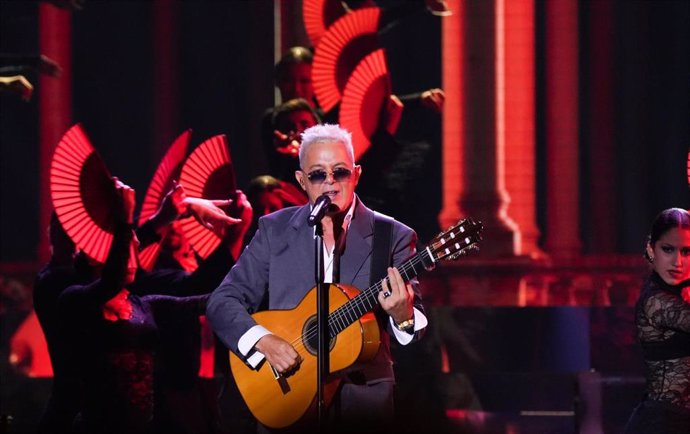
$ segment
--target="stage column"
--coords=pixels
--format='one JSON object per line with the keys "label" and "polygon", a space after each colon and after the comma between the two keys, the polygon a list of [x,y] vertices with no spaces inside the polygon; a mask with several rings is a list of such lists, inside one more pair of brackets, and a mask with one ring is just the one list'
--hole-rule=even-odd
{"label": "stage column", "polygon": [[498,148],[505,148],[505,179],[506,189],[510,197],[508,212],[519,228],[519,235],[515,254],[541,258],[543,254],[538,246],[540,233],[536,221],[536,173],[535,140],[535,19],[534,0],[497,0],[496,18],[497,22],[497,131]]}
{"label": "stage column", "polygon": [[301,46],[310,47],[311,43],[306,33],[303,17],[303,4],[302,0],[283,1],[275,0],[275,8],[276,25],[274,29],[276,37],[275,45],[276,51],[276,62],[287,49],[293,46]]}
{"label": "stage column", "polygon": [[616,222],[615,189],[616,170],[614,129],[615,125],[613,110],[613,78],[614,56],[612,44],[614,35],[612,26],[614,21],[613,0],[600,0],[587,3],[589,13],[590,29],[588,42],[591,54],[590,65],[589,120],[590,129],[589,140],[589,158],[590,180],[589,184],[591,241],[593,239],[592,252],[597,253],[616,253]]}
{"label": "stage column", "polygon": [[579,178],[578,87],[578,6],[576,0],[551,0],[544,3],[546,23],[546,127],[546,172],[547,206],[546,249],[549,254],[556,257],[574,257],[581,253],[579,214]]}
{"label": "stage column", "polygon": [[442,181],[443,207],[439,215],[439,226],[444,229],[455,223],[460,217],[459,199],[462,195],[464,186],[464,150],[465,146],[464,137],[463,90],[462,86],[463,78],[463,13],[462,7],[464,3],[459,0],[450,0],[446,2],[453,12],[451,16],[444,17],[441,21],[442,25],[442,82],[446,97],[443,110],[442,171]]}
{"label": "stage column", "polygon": [[497,81],[498,77],[497,62],[496,9],[497,0],[474,2],[463,2],[463,31],[464,46],[462,87],[463,91],[463,129],[464,151],[462,171],[464,188],[460,197],[460,205],[461,215],[473,216],[484,223],[484,238],[492,241],[482,244],[482,257],[505,257],[514,256],[518,237],[517,226],[507,215],[509,199],[505,186],[505,150],[502,146],[503,142],[498,139]]}
{"label": "stage column", "polygon": [[50,245],[46,232],[53,207],[50,194],[50,164],[55,147],[72,122],[72,63],[71,40],[71,12],[54,6],[45,2],[39,2],[39,47],[40,53],[56,61],[62,69],[61,77],[56,78],[43,74],[39,75],[38,83],[39,105],[39,240],[37,251],[37,260],[41,263],[47,262],[50,257]]}
{"label": "stage column", "polygon": [[178,52],[179,42],[177,28],[177,2],[170,0],[155,0],[153,4],[153,13],[154,21],[152,39],[153,37],[154,69],[154,129],[153,133],[154,141],[152,152],[152,161],[157,163],[164,155],[172,141],[181,133],[178,126],[179,112],[179,85],[178,70],[180,69]]}

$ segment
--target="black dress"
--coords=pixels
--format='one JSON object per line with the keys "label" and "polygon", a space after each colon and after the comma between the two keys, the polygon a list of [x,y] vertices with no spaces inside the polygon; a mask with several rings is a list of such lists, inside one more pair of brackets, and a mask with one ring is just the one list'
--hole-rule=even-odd
{"label": "black dress", "polygon": [[[58,309],[58,301],[61,294],[72,285],[88,283],[91,279],[78,273],[73,264],[57,264],[52,260],[38,274],[34,285],[33,300],[36,314],[46,339],[53,370],[53,382],[50,399],[38,425],[38,433],[65,433],[71,431],[74,419],[82,405],[82,374],[78,366],[78,356],[64,332],[64,318]],[[127,225],[120,225],[115,228],[113,240],[103,273],[104,278],[103,285],[114,289],[120,285],[126,264],[129,246],[132,239],[132,229]],[[148,239],[150,230],[142,232],[144,239]]]}
{"label": "black dress", "polygon": [[[110,375],[97,341],[100,333],[121,333],[130,334],[125,327],[107,327],[102,330],[94,326],[104,321],[101,310],[102,306],[120,290],[127,261],[132,234],[130,227],[125,225],[116,229],[107,261],[101,278],[95,281],[82,273],[75,272],[72,267],[60,267],[50,264],[39,274],[34,293],[37,314],[47,340],[54,369],[54,380],[52,394],[45,413],[39,425],[39,432],[69,432],[76,414],[83,405],[90,407],[86,413],[93,414],[92,408],[100,404],[93,401],[93,389],[82,405],[82,388],[88,376],[95,372],[89,364],[95,356],[98,360],[95,365]],[[161,270],[149,273],[139,270],[136,280],[130,287],[132,294],[130,298],[134,307],[140,305],[136,296],[150,294],[181,295],[197,295],[210,292],[218,285],[234,262],[226,246],[222,243],[193,274],[178,270]],[[144,225],[135,231],[143,246],[158,240],[150,225]],[[135,330],[147,351],[151,350],[151,339],[146,330],[146,323]],[[162,306],[169,305],[172,312],[178,312],[174,302],[154,302]],[[165,313],[159,313],[158,321],[173,323]],[[159,333],[156,329],[154,339],[157,343]],[[98,376],[92,376],[89,380],[98,381]],[[139,360],[147,359],[147,355],[135,358]],[[80,422],[79,426],[83,429],[87,426]],[[204,312],[202,308],[195,316]],[[124,380],[118,384],[126,385]]]}
{"label": "black dress", "polygon": [[690,433],[690,305],[682,299],[680,293],[683,287],[689,285],[690,281],[685,281],[681,285],[671,286],[665,283],[658,274],[653,273],[643,286],[636,308],[636,317],[637,335],[642,347],[645,361],[647,384],[645,396],[641,403],[636,407],[626,427],[625,434],[642,433]]}
{"label": "black dress", "polygon": [[[202,328],[201,317],[184,316],[184,317],[168,317],[169,321],[159,323],[160,333],[160,341],[156,352],[154,378],[154,397],[155,401],[154,418],[154,431],[169,434],[214,433],[220,431],[220,411],[218,405],[219,388],[215,378],[200,378],[199,373],[203,345],[213,344],[215,337],[207,326]],[[155,266],[155,270],[183,270],[182,265],[164,249],[159,256]],[[210,332],[209,342],[202,340],[202,330]],[[187,288],[188,293],[194,288]],[[221,351],[220,345],[216,350]]]}
{"label": "black dress", "polygon": [[74,353],[79,355],[79,366],[84,384],[84,402],[81,414],[76,426],[78,432],[98,433],[138,433],[151,431],[154,404],[153,391],[154,357],[159,338],[159,323],[169,322],[173,318],[195,317],[204,312],[207,295],[180,297],[157,295],[139,296],[130,292],[128,299],[132,306],[132,314],[129,319],[107,320],[102,316],[104,284],[100,279],[90,285],[76,285],[69,288],[59,297],[59,310],[65,321],[65,336],[69,336],[70,346]]}
{"label": "black dress", "polygon": [[[64,335],[62,315],[58,311],[58,298],[71,285],[90,283],[93,279],[75,270],[74,264],[58,264],[52,259],[38,274],[34,284],[33,301],[36,314],[46,339],[53,370],[53,383],[50,397],[38,427],[38,433],[65,433],[71,430],[74,418],[81,408],[82,384],[82,374],[78,368],[75,350],[69,346],[68,337]],[[115,228],[113,242],[104,270],[104,286],[117,289],[125,265],[132,234],[130,226],[122,225]],[[231,256],[220,251],[215,261],[205,267],[193,278],[191,283],[209,290],[213,289],[222,278],[229,267],[227,263]],[[148,222],[136,229],[136,234],[142,248],[160,239],[155,230],[153,222]],[[179,273],[160,283],[170,285],[171,291],[183,285],[188,276]],[[214,267],[220,268],[214,275]]]}
{"label": "black dress", "polygon": [[59,333],[60,319],[56,308],[58,299],[61,293],[68,287],[79,283],[79,279],[73,267],[66,265],[60,265],[50,262],[38,274],[34,285],[33,298],[34,308],[47,342],[53,373],[53,383],[50,397],[38,428],[38,433],[66,433],[71,429],[73,421],[81,406],[81,379],[75,364],[71,362],[71,354],[64,346]]}

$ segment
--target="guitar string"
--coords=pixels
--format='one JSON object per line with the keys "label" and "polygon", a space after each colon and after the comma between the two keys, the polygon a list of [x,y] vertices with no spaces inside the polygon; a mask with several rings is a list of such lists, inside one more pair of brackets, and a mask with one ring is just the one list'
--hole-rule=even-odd
{"label": "guitar string", "polygon": [[[352,307],[364,307],[364,303],[375,293],[377,293],[382,289],[383,281],[387,279],[386,277],[348,301],[329,315],[329,333],[332,325],[339,321],[347,321],[351,320],[345,316],[351,315]],[[407,273],[411,268],[417,273],[415,266],[423,262],[421,257],[425,250],[423,250],[402,265],[399,270],[403,274],[410,280]],[[308,340],[314,337],[317,332],[316,328],[311,327],[307,333],[303,336],[298,337],[291,343],[298,353],[302,356],[297,347],[306,348],[303,344],[304,340]],[[374,305],[365,308],[364,313],[368,312]],[[374,304],[378,304],[378,299],[374,297]],[[345,328],[355,321],[352,321],[343,328]],[[346,306],[351,303],[350,309]],[[359,319],[360,315],[354,319]]]}
{"label": "guitar string", "polygon": [[[370,310],[374,306],[369,306],[365,311],[354,318],[354,319],[346,317],[351,314],[352,309],[348,309],[347,305],[350,301],[353,302],[352,306],[358,305],[363,306],[366,298],[380,291],[383,285],[383,280],[388,279],[386,277],[374,285],[339,307],[331,314],[328,316],[334,320],[329,322],[329,326],[337,321],[345,320],[351,322],[347,325],[351,324],[363,314]],[[406,277],[407,281],[411,280],[407,273],[411,268],[416,273],[411,277],[414,278],[418,273],[414,265],[423,264],[422,256],[426,251],[426,249],[417,254],[401,265],[399,269],[401,273]],[[436,258],[437,259],[447,256],[447,254]],[[462,249],[468,247],[471,243],[464,241],[469,244]]]}
{"label": "guitar string", "polygon": [[[304,342],[309,340],[318,334],[318,331],[316,327],[310,327],[309,331],[303,337],[299,337],[291,343],[299,355],[303,356],[310,352],[306,348]],[[362,307],[373,294],[379,292],[382,287],[383,280],[382,280],[349,301],[353,301],[353,306],[358,304]],[[343,305],[329,315],[329,335],[333,325],[338,321],[346,320],[347,310]],[[372,300],[374,303],[371,307],[377,303],[378,305],[376,297]],[[371,310],[365,308],[365,312]]]}
{"label": "guitar string", "polygon": [[[364,302],[382,289],[383,281],[389,278],[386,277],[380,281],[363,291],[352,299],[340,306],[333,313],[329,314],[328,326],[330,335],[331,326],[338,321],[345,319],[345,321],[350,320],[344,316],[349,314],[348,310],[357,305],[364,306]],[[295,349],[299,356],[307,355],[300,350],[308,352],[304,343],[315,336],[318,332],[317,327],[311,327],[304,336],[301,335],[290,343]],[[416,274],[412,277],[413,279],[418,274],[415,265],[421,263],[423,267],[422,254],[427,251],[425,248],[400,266],[399,271],[407,277],[408,281],[412,279],[406,274],[410,269],[414,270]],[[374,304],[364,311],[365,313],[372,309],[379,302],[376,296],[373,297]],[[473,243],[465,241],[467,245],[457,251],[461,251]],[[352,302],[352,306],[346,308],[346,306]],[[348,324],[343,329],[352,324],[354,320]],[[429,246],[433,246],[432,242]],[[440,259],[440,256],[435,259]]]}
{"label": "guitar string", "polygon": [[[359,306],[364,307],[364,303],[373,296],[374,304],[364,311],[365,314],[378,303],[378,299],[373,294],[380,292],[383,286],[383,281],[389,278],[386,277],[365,290],[344,304],[338,307],[333,313],[329,314],[328,326],[330,334],[331,326],[340,321],[345,324],[351,318],[346,318],[350,312],[352,307]],[[289,343],[295,348],[299,355],[303,355],[297,347],[307,350],[303,343],[314,337],[318,332],[317,327],[311,327],[306,334],[297,338]],[[400,273],[408,277],[408,282],[410,279],[407,274],[410,269],[416,271],[413,265],[422,263],[421,252],[400,266]],[[345,328],[353,323],[351,321]],[[352,306],[346,306],[352,302]]]}

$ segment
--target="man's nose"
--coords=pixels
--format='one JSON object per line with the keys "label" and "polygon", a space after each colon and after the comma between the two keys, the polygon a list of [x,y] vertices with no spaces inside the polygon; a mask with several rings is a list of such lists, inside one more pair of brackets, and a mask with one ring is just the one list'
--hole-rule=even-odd
{"label": "man's nose", "polygon": [[330,184],[334,184],[336,181],[333,172],[327,172],[326,174],[326,178],[324,182]]}

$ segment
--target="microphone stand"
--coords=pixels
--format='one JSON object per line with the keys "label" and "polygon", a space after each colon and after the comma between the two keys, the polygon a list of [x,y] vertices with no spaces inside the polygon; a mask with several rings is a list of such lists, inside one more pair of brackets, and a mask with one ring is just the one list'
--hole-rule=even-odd
{"label": "microphone stand", "polygon": [[325,274],[324,269],[324,253],[323,230],[320,222],[316,226],[315,249],[315,276],[317,292],[317,334],[318,338],[317,361],[317,388],[318,386],[317,399],[318,421],[319,432],[325,432],[326,420],[326,406],[324,392],[325,380],[329,372],[329,333],[328,320],[329,298],[329,284],[324,283]]}

